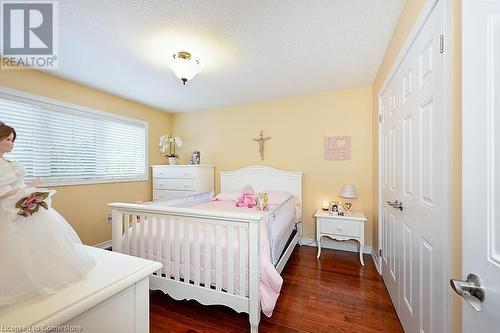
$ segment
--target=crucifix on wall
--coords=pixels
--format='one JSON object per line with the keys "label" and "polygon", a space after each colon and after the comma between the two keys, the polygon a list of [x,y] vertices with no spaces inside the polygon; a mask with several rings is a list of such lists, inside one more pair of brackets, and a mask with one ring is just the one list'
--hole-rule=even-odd
{"label": "crucifix on wall", "polygon": [[263,132],[262,130],[260,131],[260,135],[258,138],[254,138],[253,140],[259,143],[259,152],[261,156],[261,160],[264,160],[264,142],[272,138],[270,137],[265,137],[263,136]]}

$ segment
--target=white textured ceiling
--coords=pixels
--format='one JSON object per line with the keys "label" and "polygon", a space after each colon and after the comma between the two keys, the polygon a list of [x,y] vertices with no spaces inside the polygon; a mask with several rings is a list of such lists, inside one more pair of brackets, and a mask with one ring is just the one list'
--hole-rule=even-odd
{"label": "white textured ceiling", "polygon": [[[171,112],[182,112],[237,104],[371,84],[382,59],[405,0],[161,0],[60,0],[59,17],[59,68],[54,74],[133,100]],[[191,51],[201,62],[203,71],[184,87],[166,64],[173,53],[180,50]]]}

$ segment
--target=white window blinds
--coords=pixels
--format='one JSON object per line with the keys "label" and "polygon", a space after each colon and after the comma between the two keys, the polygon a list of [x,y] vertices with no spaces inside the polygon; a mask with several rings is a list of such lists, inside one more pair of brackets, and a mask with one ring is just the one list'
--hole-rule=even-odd
{"label": "white window blinds", "polygon": [[0,93],[0,121],[14,128],[17,133],[14,149],[11,153],[5,155],[7,159],[20,162],[25,166],[27,179],[40,177],[44,179],[44,183],[53,185],[143,180],[147,179],[147,126],[144,122],[42,98],[28,97],[20,92],[18,96]]}

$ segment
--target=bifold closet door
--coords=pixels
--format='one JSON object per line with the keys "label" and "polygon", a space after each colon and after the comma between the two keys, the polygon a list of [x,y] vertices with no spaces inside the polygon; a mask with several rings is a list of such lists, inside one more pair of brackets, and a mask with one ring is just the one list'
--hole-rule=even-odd
{"label": "bifold closet door", "polygon": [[382,267],[383,277],[404,328],[406,332],[446,332],[446,302],[447,288],[445,272],[446,261],[444,257],[445,235],[448,225],[448,175],[447,118],[443,101],[444,50],[441,46],[444,28],[444,1],[437,1],[403,59],[382,96],[381,102],[382,122],[382,247]]}

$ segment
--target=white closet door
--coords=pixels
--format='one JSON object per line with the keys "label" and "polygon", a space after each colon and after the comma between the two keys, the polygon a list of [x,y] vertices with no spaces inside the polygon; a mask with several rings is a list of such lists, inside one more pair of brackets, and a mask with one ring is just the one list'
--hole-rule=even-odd
{"label": "white closet door", "polygon": [[[387,152],[383,150],[383,175],[389,174],[387,181],[382,179],[382,261],[383,277],[403,326],[406,332],[445,332],[446,320],[445,301],[447,289],[445,271],[446,262],[444,257],[445,233],[448,223],[447,192],[448,186],[447,163],[447,134],[446,113],[443,108],[443,54],[441,50],[441,36],[444,30],[444,10],[443,1],[438,1],[400,64],[396,73],[382,96],[382,111],[387,104],[387,115],[383,118],[382,131],[383,146],[387,146]],[[396,201],[402,203],[402,209],[388,205],[386,201]]]}
{"label": "white closet door", "polygon": [[[394,201],[401,196],[400,172],[401,168],[400,139],[400,129],[398,128],[399,118],[398,108],[400,92],[398,90],[397,80],[393,80],[389,85],[382,101],[382,112],[384,121],[382,127],[382,192],[383,202]],[[387,204],[382,206],[382,272],[384,280],[396,310],[399,308],[399,271],[398,248],[397,244],[398,240],[400,214]]]}

